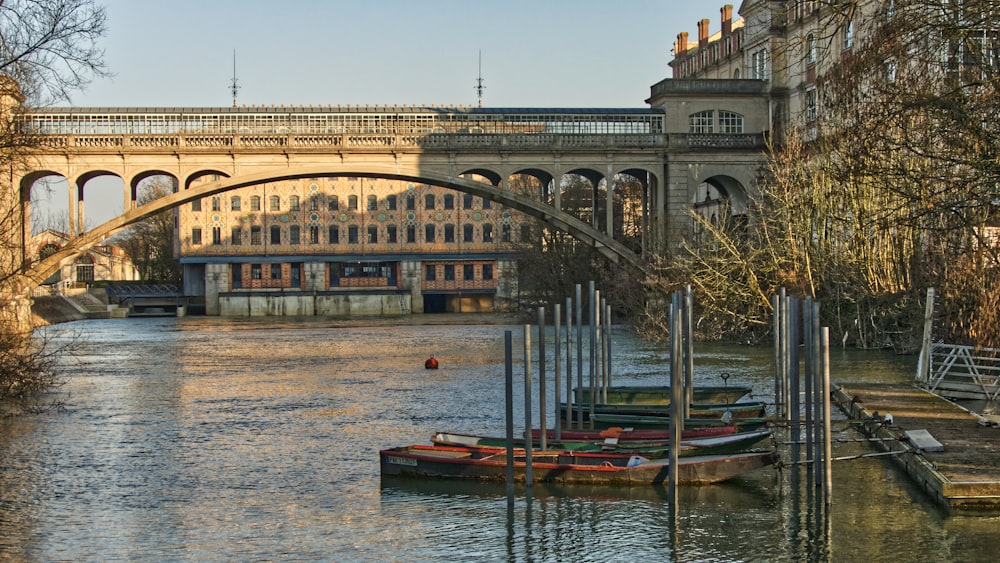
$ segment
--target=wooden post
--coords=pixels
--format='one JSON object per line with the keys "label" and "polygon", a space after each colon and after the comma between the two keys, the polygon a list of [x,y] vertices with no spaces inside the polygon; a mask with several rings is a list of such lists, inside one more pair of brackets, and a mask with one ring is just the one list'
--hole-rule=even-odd
{"label": "wooden post", "polygon": [[921,350],[919,356],[916,377],[918,382],[926,385],[930,383],[931,361],[931,353],[934,303],[935,299],[935,292],[934,288],[928,288],[925,306],[924,326]]}
{"label": "wooden post", "polygon": [[829,350],[829,328],[823,326],[821,336],[822,362],[823,382],[824,412],[824,483],[825,500],[827,505],[832,504],[832,454],[830,430],[831,426],[830,415],[831,406],[830,401],[830,373]]}
{"label": "wooden post", "polygon": [[508,505],[513,505],[514,485],[514,443],[513,388],[513,367],[512,344],[512,331],[506,330],[504,334],[505,360],[505,411],[506,433],[506,476]]}
{"label": "wooden post", "polygon": [[685,419],[690,416],[690,406],[693,400],[693,295],[691,286],[687,285],[684,292],[682,321],[683,323],[683,354],[684,365],[683,392],[683,404],[682,415]]}
{"label": "wooden post", "polygon": [[573,429],[573,411],[575,404],[573,397],[572,388],[573,381],[572,372],[572,298],[567,296],[566,301],[566,395],[567,399],[566,420],[566,429]]}
{"label": "wooden post", "polygon": [[670,373],[671,401],[669,406],[670,420],[669,460],[668,475],[668,503],[676,507],[678,477],[678,455],[683,427],[682,362],[681,350],[682,342],[681,296],[680,292],[674,292],[670,312]]}
{"label": "wooden post", "polygon": [[582,295],[582,289],[581,284],[575,284],[577,342],[577,426],[580,430],[584,428],[583,417],[584,417],[583,394],[584,390],[583,379],[583,350]]}
{"label": "wooden post", "polygon": [[590,390],[589,411],[590,428],[593,428],[593,421],[595,413],[595,403],[597,398],[596,387],[596,337],[595,314],[597,306],[597,296],[594,281],[589,281],[589,325],[590,329],[589,348],[589,386]]}
{"label": "wooden post", "polygon": [[[561,422],[562,418],[560,415],[561,391],[561,320],[561,305],[557,303],[553,305],[554,331],[554,407],[555,429],[555,438],[556,442],[561,441]],[[546,430],[543,424],[543,435]]]}
{"label": "wooden post", "polygon": [[[540,448],[543,451],[547,449],[547,417],[546,374],[545,363],[546,359],[545,348],[545,307],[538,307],[537,312],[538,343],[539,383],[539,424],[541,429]],[[530,433],[532,429],[530,427],[526,430]]]}
{"label": "wooden post", "polygon": [[525,429],[524,433],[525,449],[525,485],[529,488],[533,486],[532,463],[532,422],[531,413],[532,409],[531,394],[531,372],[530,368],[531,360],[531,330],[530,325],[524,325],[523,329],[524,335],[524,381]]}

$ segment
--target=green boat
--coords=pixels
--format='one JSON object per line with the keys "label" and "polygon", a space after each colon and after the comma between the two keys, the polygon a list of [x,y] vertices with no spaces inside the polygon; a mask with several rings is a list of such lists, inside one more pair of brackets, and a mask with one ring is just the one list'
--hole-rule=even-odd
{"label": "green boat", "polygon": [[[616,427],[636,429],[668,429],[671,421],[669,416],[617,414],[607,414],[595,413],[592,423],[594,429],[604,429]],[[729,422],[730,425],[736,425],[740,432],[753,430],[765,427],[768,421],[765,417],[753,418],[735,419]],[[719,426],[728,424],[717,418],[687,418],[684,423],[684,429],[710,426]]]}
{"label": "green boat", "polygon": [[[736,453],[748,450],[772,435],[770,428],[717,436],[710,436],[680,440],[678,456],[692,456]],[[670,453],[670,441],[660,440],[648,440],[619,442],[615,438],[603,441],[571,440],[555,441],[547,441],[546,446],[547,450],[559,450],[577,452],[604,452],[638,454],[648,458],[662,457]],[[487,437],[465,434],[438,432],[430,439],[435,445],[487,448],[506,448],[506,437]],[[525,441],[520,438],[514,440],[514,448],[524,448]],[[540,447],[540,442],[533,442],[534,449]]]}
{"label": "green boat", "polygon": [[[607,390],[605,402],[609,404],[653,404],[668,405],[671,400],[671,386],[609,386]],[[753,391],[751,386],[697,386],[692,389],[692,403],[735,403]],[[582,402],[588,404],[591,399],[591,390],[585,387],[582,391]],[[580,388],[575,388],[573,397],[579,397]],[[597,395],[601,397],[601,391],[597,389]]]}
{"label": "green boat", "polygon": [[[696,403],[691,404],[688,414],[689,418],[720,418],[727,417],[735,420],[745,418],[757,418],[766,416],[766,404],[757,400],[730,404]],[[669,416],[669,405],[657,404],[620,404],[600,403],[593,405],[593,412],[601,414],[647,415],[658,416]],[[574,418],[582,409],[584,421],[588,419],[592,406],[586,402],[581,405],[575,405],[573,409]],[[566,417],[567,403],[560,403],[560,412],[562,417]]]}

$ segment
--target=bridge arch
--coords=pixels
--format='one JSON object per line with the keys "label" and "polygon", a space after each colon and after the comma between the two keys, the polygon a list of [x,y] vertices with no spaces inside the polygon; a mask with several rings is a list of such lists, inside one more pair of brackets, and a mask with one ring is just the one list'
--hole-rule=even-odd
{"label": "bridge arch", "polygon": [[268,182],[327,176],[350,176],[421,182],[459,191],[491,200],[536,218],[549,226],[566,232],[597,250],[616,263],[627,264],[644,273],[648,273],[644,261],[629,248],[577,218],[531,198],[484,183],[412,167],[365,164],[348,165],[347,164],[293,168],[277,171],[273,170],[229,178],[223,178],[171,194],[130,210],[79,236],[51,256],[39,262],[24,273],[25,286],[35,287],[59,267],[61,261],[76,256],[125,228],[163,211],[206,197],[240,188]]}

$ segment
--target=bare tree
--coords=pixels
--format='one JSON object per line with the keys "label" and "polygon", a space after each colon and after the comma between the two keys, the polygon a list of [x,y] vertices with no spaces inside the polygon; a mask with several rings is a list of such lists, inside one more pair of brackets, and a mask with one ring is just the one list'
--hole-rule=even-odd
{"label": "bare tree", "polygon": [[[174,241],[174,210],[167,210],[134,225],[115,237],[115,241],[126,253],[136,267],[142,280],[175,283],[180,282],[182,277],[180,265],[174,257],[173,247]],[[162,177],[149,182],[144,186],[145,190],[139,195],[138,204],[143,205],[170,194],[175,190],[171,180]]]}

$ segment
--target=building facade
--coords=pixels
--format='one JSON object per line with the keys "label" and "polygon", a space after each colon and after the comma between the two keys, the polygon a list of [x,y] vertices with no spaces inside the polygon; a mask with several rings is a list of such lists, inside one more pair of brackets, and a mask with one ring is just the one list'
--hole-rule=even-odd
{"label": "building facade", "polygon": [[[63,290],[74,288],[85,288],[96,283],[112,281],[133,281],[139,279],[138,272],[125,252],[119,247],[112,245],[100,245],[91,248],[74,260],[63,263],[57,273],[49,277],[44,283],[52,289]],[[48,229],[32,236],[31,243],[35,262],[53,254],[65,245],[71,238],[68,234],[50,229]]]}
{"label": "building facade", "polygon": [[354,177],[320,177],[258,184],[197,201],[178,209],[175,251],[184,268],[184,295],[204,297],[206,314],[227,316],[300,315],[358,316],[442,312],[492,312],[505,310],[517,291],[515,259],[518,242],[531,234],[524,217],[482,198],[435,186],[376,178]]}

